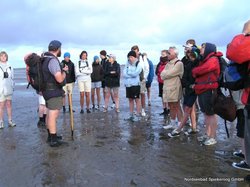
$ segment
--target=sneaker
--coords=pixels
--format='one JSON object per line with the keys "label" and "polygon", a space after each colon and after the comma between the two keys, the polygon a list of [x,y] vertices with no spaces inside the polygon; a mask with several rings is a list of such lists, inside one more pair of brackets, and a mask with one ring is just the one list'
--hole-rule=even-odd
{"label": "sneaker", "polygon": [[119,108],[116,108],[116,112],[119,113],[120,113],[120,112]]}
{"label": "sneaker", "polygon": [[151,101],[148,101],[148,106],[151,106]]}
{"label": "sneaker", "polygon": [[193,129],[189,129],[183,133],[188,136],[190,135],[197,134],[199,132],[196,128],[195,130]]}
{"label": "sneaker", "polygon": [[106,113],[107,112],[107,108],[104,108],[103,112]]}
{"label": "sneaker", "polygon": [[235,163],[235,162],[231,165],[235,168],[240,169],[248,171],[250,171],[250,166],[244,161],[239,162],[241,163]]}
{"label": "sneaker", "polygon": [[86,113],[91,113],[90,109],[85,110],[88,112]]}
{"label": "sneaker", "polygon": [[4,122],[2,120],[0,123],[0,129],[3,129],[4,127]]}
{"label": "sneaker", "polygon": [[169,129],[173,129],[175,127],[171,124],[167,125],[162,127],[167,130]]}
{"label": "sneaker", "polygon": [[113,110],[115,107],[115,103],[113,101],[113,105],[112,103],[111,107]]}
{"label": "sneaker", "polygon": [[141,114],[141,116],[145,117],[146,115],[145,111],[142,111]]}
{"label": "sneaker", "polygon": [[84,112],[84,110],[82,108],[80,112],[82,115]]}
{"label": "sneaker", "polygon": [[67,112],[66,111],[66,109],[64,105],[63,107],[63,113]]}
{"label": "sneaker", "polygon": [[245,155],[243,154],[241,150],[233,152],[233,155],[240,158],[245,159]]}
{"label": "sneaker", "polygon": [[180,135],[181,132],[178,132],[177,129],[175,129],[170,133],[168,133],[168,135],[170,138],[175,137],[181,136]]}
{"label": "sneaker", "polygon": [[206,135],[201,136],[197,137],[197,140],[200,142],[206,141],[208,138],[208,136]]}
{"label": "sneaker", "polygon": [[15,127],[16,125],[11,119],[8,123],[9,127]]}
{"label": "sneaker", "polygon": [[99,105],[96,105],[94,109],[97,110],[101,109],[100,108]]}
{"label": "sneaker", "polygon": [[207,145],[213,145],[217,143],[217,141],[213,138],[209,138],[202,144]]}

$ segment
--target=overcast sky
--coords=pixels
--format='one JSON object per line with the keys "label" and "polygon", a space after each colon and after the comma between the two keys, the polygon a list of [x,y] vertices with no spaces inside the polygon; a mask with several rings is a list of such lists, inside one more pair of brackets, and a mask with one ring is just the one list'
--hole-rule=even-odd
{"label": "overcast sky", "polygon": [[0,22],[1,26],[0,51],[5,50],[9,55],[9,62],[15,67],[24,67],[23,56],[30,51],[40,53],[47,50],[47,46],[51,40],[56,39],[62,41],[62,53],[69,51],[72,55],[72,60],[77,61],[81,51],[85,50],[89,52],[89,60],[92,61],[94,55],[99,55],[99,50],[106,49],[108,53],[112,53],[116,54],[118,62],[123,65],[126,61],[126,56],[132,45],[137,44],[142,52],[147,52],[150,59],[153,59],[154,64],[158,63],[159,56],[162,49],[166,49],[172,45],[176,45],[180,51],[180,59],[183,55],[183,45],[187,39],[194,38],[199,46],[202,42],[210,42],[216,44],[219,50],[225,50],[225,46],[230,42],[233,36],[241,32],[244,23],[250,19],[249,8],[249,1],[245,0],[173,0],[75,0],[1,0],[1,15]]}

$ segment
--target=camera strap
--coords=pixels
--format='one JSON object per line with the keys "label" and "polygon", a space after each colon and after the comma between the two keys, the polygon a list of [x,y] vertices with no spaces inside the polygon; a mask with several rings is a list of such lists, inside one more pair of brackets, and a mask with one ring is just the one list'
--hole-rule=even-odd
{"label": "camera strap", "polygon": [[7,73],[7,69],[9,68],[11,71],[11,67],[9,67],[6,69],[6,70],[5,72],[1,66],[0,67],[4,74],[6,71]]}

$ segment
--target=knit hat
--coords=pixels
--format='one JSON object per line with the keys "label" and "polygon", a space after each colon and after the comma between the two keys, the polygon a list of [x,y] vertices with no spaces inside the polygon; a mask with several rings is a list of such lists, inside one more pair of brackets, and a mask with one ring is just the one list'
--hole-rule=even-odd
{"label": "knit hat", "polygon": [[136,52],[134,51],[130,51],[127,55],[127,57],[132,56],[136,58]]}
{"label": "knit hat", "polygon": [[94,56],[93,60],[94,60],[95,63],[98,58],[99,60],[99,57],[98,56]]}
{"label": "knit hat", "polygon": [[64,58],[68,57],[69,59],[70,57],[70,53],[69,52],[65,52],[64,54]]}
{"label": "knit hat", "polygon": [[54,51],[58,50],[61,46],[62,45],[60,41],[56,40],[54,40],[50,42],[48,48],[49,51]]}
{"label": "knit hat", "polygon": [[101,52],[100,50],[100,55],[106,56],[107,54],[108,53],[104,50],[102,50]]}

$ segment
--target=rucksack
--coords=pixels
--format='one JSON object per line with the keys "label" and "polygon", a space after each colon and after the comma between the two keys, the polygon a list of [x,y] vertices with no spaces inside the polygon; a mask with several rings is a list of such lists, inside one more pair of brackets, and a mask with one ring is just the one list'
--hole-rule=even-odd
{"label": "rucksack", "polygon": [[28,83],[27,87],[28,89],[30,84],[35,90],[39,92],[44,91],[45,87],[44,79],[43,75],[42,66],[45,58],[40,56],[35,53],[31,53],[25,60],[26,66],[26,74]]}
{"label": "rucksack", "polygon": [[244,88],[249,87],[248,75],[249,73],[248,67],[248,63],[239,64],[232,61],[230,61],[230,62],[226,68],[224,74],[225,79],[224,82],[225,87],[231,90],[236,91]]}
{"label": "rucksack", "polygon": [[220,69],[220,73],[218,79],[219,86],[220,86],[220,82],[221,84],[224,80],[224,73],[227,66],[228,65],[226,61],[223,57],[217,57],[219,61]]}

